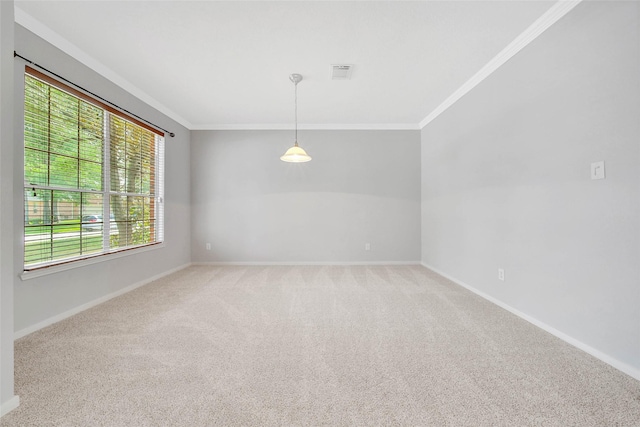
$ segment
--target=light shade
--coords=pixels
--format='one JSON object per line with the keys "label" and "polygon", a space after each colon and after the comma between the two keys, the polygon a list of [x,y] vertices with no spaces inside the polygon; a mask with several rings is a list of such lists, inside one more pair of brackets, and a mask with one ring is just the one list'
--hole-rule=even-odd
{"label": "light shade", "polygon": [[300,147],[296,143],[293,147],[289,148],[284,155],[279,158],[283,161],[295,163],[306,162],[310,161],[312,159],[305,151],[305,150]]}

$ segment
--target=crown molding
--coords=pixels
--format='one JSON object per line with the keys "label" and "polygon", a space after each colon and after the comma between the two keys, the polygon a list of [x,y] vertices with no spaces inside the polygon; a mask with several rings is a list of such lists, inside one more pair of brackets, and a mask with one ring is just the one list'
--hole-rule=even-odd
{"label": "crown molding", "polygon": [[481,82],[525,47],[551,26],[579,4],[583,0],[559,0],[546,12],[483,67],[419,123],[419,128],[422,129]]}
{"label": "crown molding", "polygon": [[91,69],[142,101],[180,124],[190,130],[192,125],[185,119],[149,95],[96,59],[47,26],[24,11],[16,3],[14,11],[14,21],[48,42],[73,58]]}
{"label": "crown molding", "polygon": [[[417,124],[404,123],[398,124],[298,124],[298,130],[421,130]],[[190,130],[295,130],[294,125],[290,124],[206,124],[204,125],[193,125]]]}
{"label": "crown molding", "polygon": [[[297,127],[302,130],[420,130],[436,118],[536,38],[580,3],[583,0],[559,0],[546,12],[444,101],[418,124],[406,123],[366,124],[302,124]],[[25,12],[16,5],[15,10],[15,22],[26,28],[128,92],[190,130],[290,130],[295,128],[290,124],[192,124],[188,121],[140,89],[57,33]]]}
{"label": "crown molding", "polygon": [[[194,125],[149,95],[96,59],[21,9],[16,4],[15,11],[15,22],[21,25],[70,56],[93,70],[139,99],[190,130],[294,130],[293,124],[198,124]],[[300,124],[297,129],[306,130],[420,130],[419,125],[412,123],[393,124]]]}

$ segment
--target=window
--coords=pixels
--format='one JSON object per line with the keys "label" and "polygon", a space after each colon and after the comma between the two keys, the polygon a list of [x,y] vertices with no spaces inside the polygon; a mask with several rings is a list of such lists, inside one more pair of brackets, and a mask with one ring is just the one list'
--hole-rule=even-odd
{"label": "window", "polygon": [[164,138],[158,131],[107,106],[27,66],[25,77],[24,153],[24,270],[29,270],[162,242],[163,238],[163,188]]}

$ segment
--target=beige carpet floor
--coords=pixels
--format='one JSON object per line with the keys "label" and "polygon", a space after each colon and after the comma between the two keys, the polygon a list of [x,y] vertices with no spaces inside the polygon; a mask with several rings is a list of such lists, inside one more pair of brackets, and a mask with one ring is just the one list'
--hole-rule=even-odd
{"label": "beige carpet floor", "polygon": [[420,266],[192,266],[16,341],[16,391],[22,401],[20,407],[0,420],[1,426],[273,426],[339,425],[466,426],[640,426],[640,382],[628,376]]}

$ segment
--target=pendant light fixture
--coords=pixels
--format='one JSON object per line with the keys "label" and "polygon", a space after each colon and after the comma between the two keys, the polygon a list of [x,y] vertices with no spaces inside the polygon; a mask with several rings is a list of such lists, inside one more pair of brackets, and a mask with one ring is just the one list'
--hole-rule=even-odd
{"label": "pendant light fixture", "polygon": [[312,158],[298,145],[297,136],[297,84],[303,79],[302,75],[298,74],[290,74],[289,79],[294,83],[295,89],[295,141],[294,146],[288,149],[283,156],[279,157],[282,161],[295,163],[306,162],[310,161]]}

